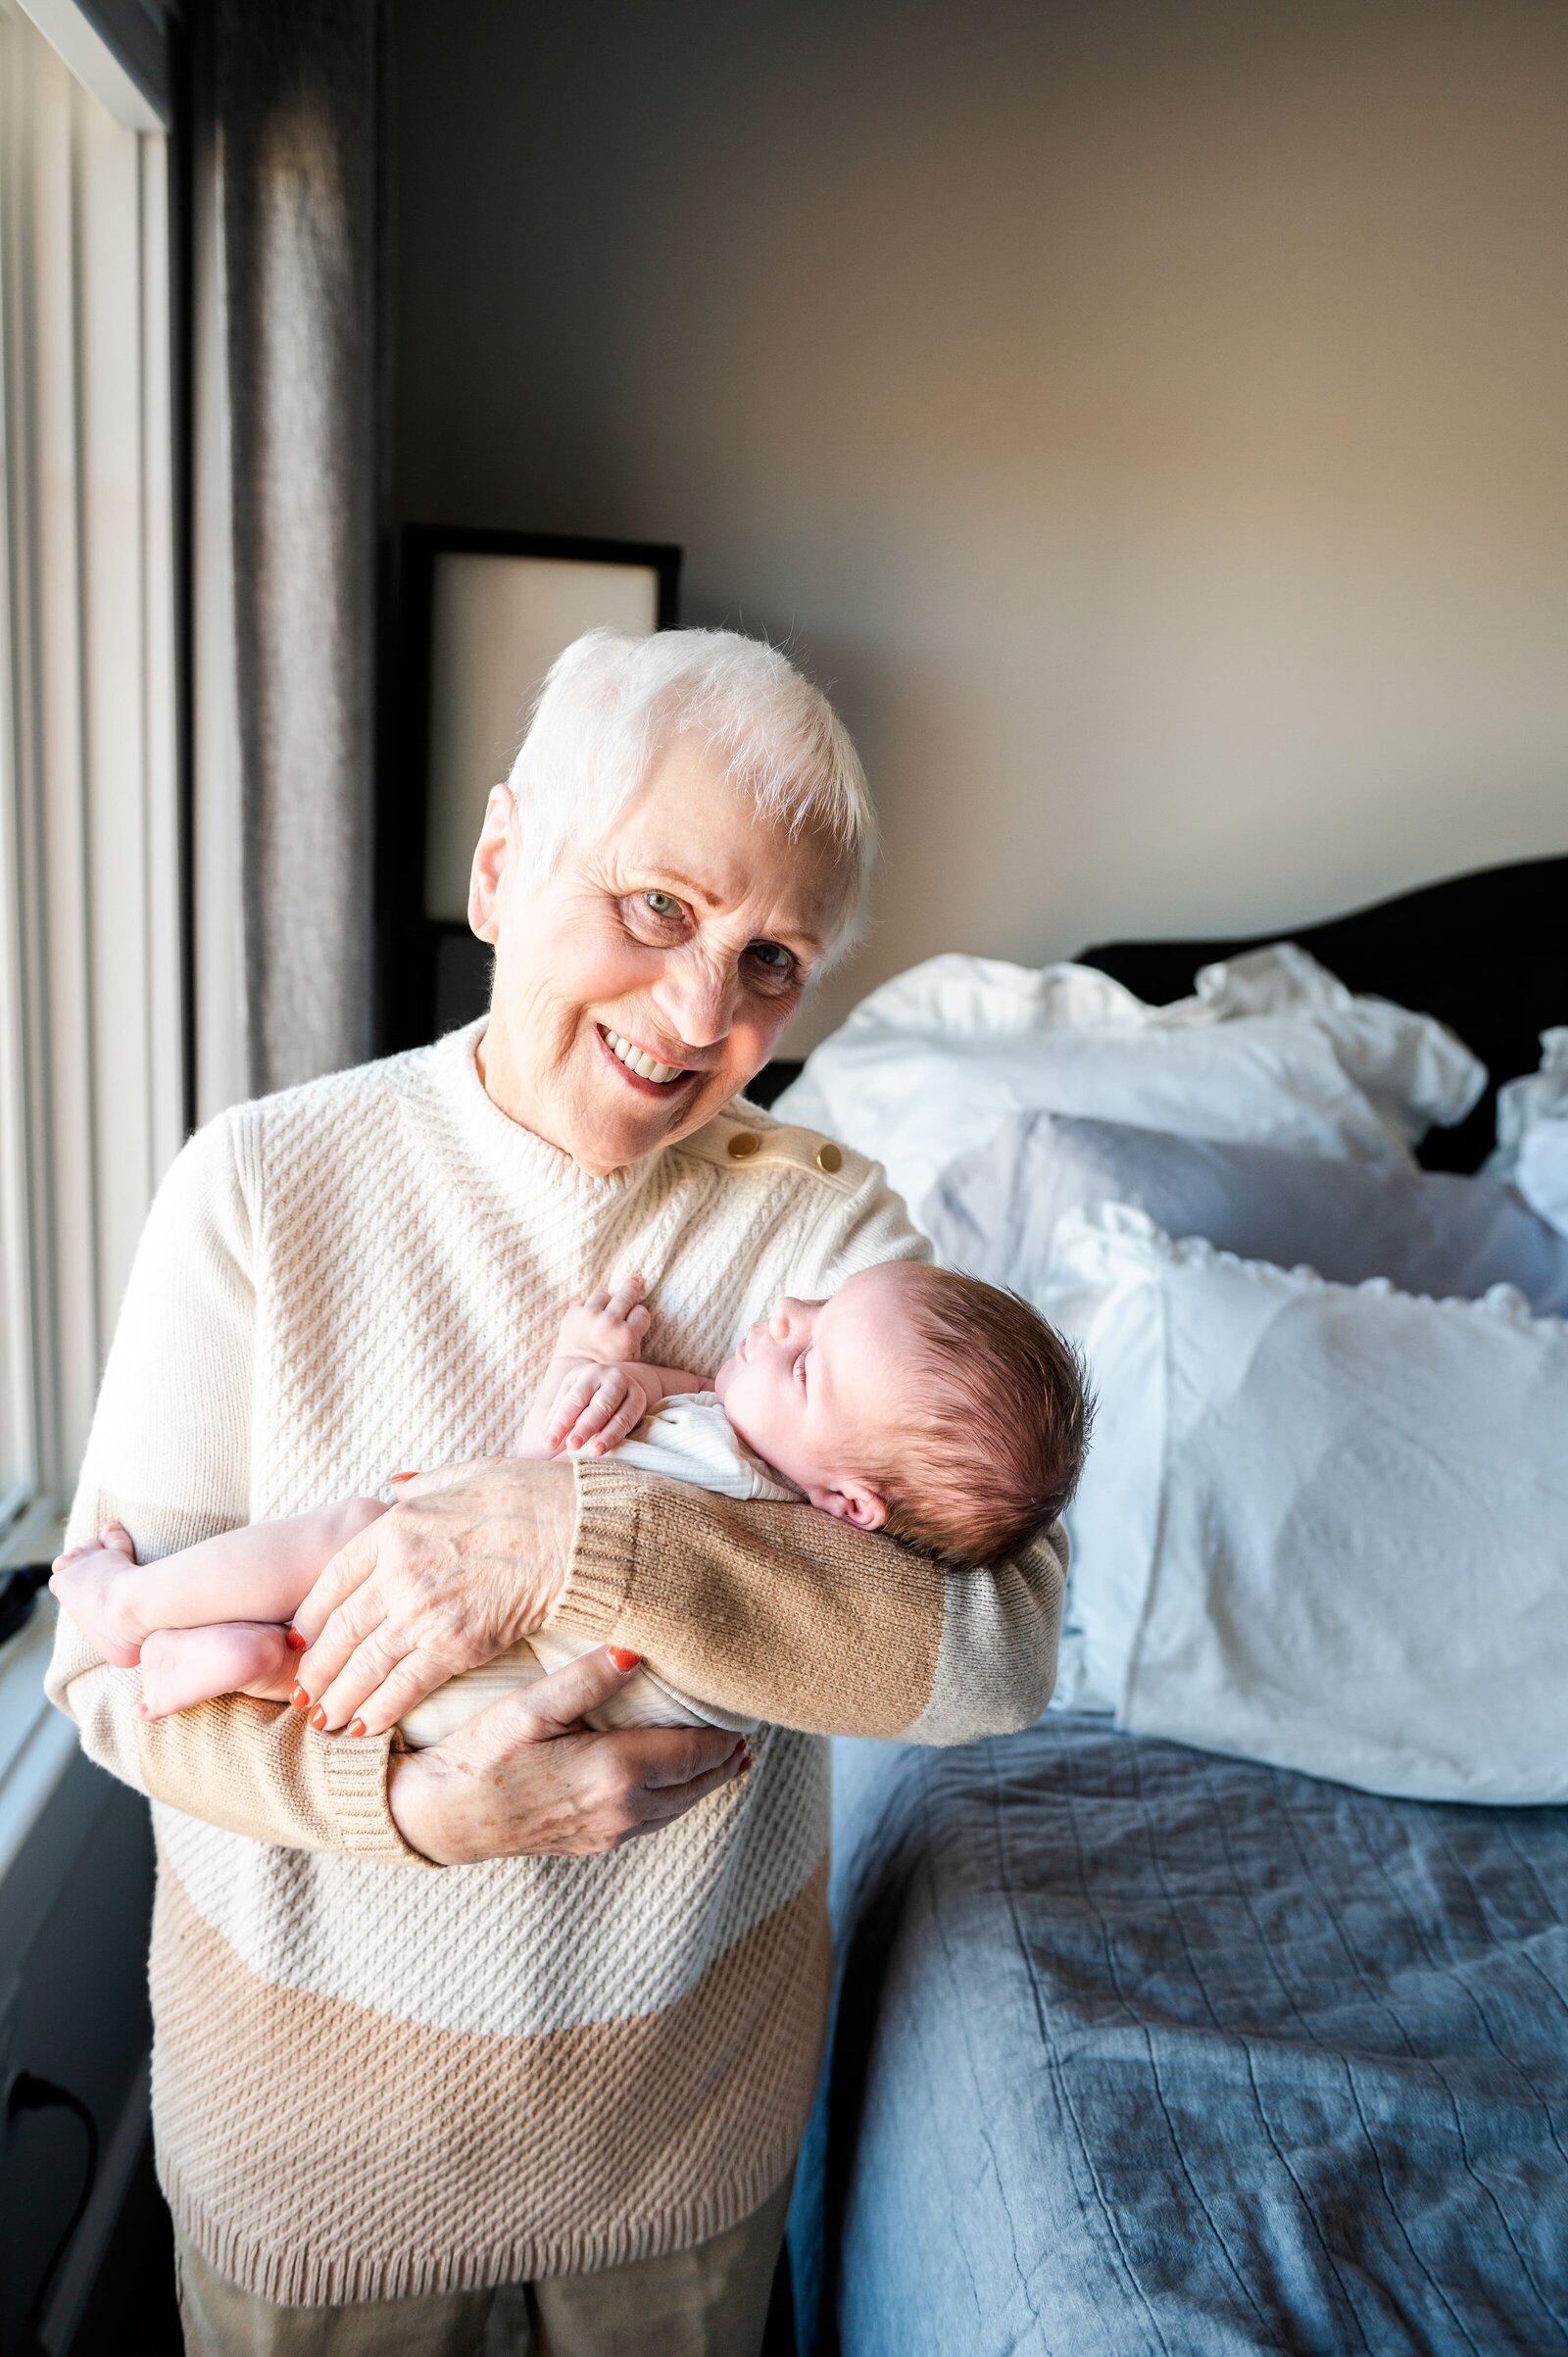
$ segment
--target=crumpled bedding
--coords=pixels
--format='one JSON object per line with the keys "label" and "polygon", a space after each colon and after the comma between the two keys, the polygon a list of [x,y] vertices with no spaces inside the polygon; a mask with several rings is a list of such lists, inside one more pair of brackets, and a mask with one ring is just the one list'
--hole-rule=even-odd
{"label": "crumpled bedding", "polygon": [[799,2173],[791,2235],[801,2350],[824,2357],[990,2357],[1046,2351],[1076,2357],[1450,2356],[1568,2350],[1568,1810],[1490,1809],[1391,1799],[1054,1714],[1024,1735],[944,1752],[858,1742],[835,1743],[833,1901],[839,1957],[835,2017],[821,2094]]}

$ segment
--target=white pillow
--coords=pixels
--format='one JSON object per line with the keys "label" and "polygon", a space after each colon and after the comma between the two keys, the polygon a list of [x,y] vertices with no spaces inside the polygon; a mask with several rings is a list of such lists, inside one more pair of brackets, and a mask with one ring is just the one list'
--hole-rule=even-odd
{"label": "white pillow", "polygon": [[1537,1120],[1521,1143],[1516,1177],[1517,1190],[1536,1213],[1568,1241],[1568,1114]]}
{"label": "white pillow", "polygon": [[1568,1323],[1538,1318],[1506,1288],[1478,1304],[1410,1297],[1377,1281],[1354,1290],[1167,1238],[1142,1213],[1108,1206],[1063,1221],[1044,1308],[1084,1345],[1101,1397],[1095,1440],[1071,1517],[1073,1601],[1095,1682],[1110,1692],[1121,1726],[1404,1796],[1514,1803],[1568,1799]]}
{"label": "white pillow", "polygon": [[1543,1057],[1538,1073],[1506,1083],[1498,1092],[1496,1150],[1485,1167],[1488,1176],[1511,1181],[1534,1209],[1563,1235],[1568,1236],[1568,1026],[1542,1033]]}
{"label": "white pillow", "polygon": [[1352,1284],[1380,1274],[1409,1293],[1478,1297],[1501,1281],[1516,1286],[1537,1312],[1568,1313],[1568,1241],[1506,1187],[1476,1178],[1284,1152],[1275,1147],[1179,1137],[1131,1125],[1040,1112],[1008,1120],[987,1145],[950,1164],[918,1209],[918,1219],[946,1263],[1033,1297],[1046,1280],[1056,1223],[1069,1212],[1104,1201],[1140,1207],[1170,1235],[1200,1236],[1241,1256],[1290,1264],[1308,1262],[1329,1278]]}
{"label": "white pillow", "polygon": [[1040,1108],[1133,1122],[1183,1134],[1266,1143],[1300,1152],[1398,1163],[1432,1121],[1461,1119],[1485,1085],[1484,1067],[1438,1023],[1375,1000],[1354,998],[1293,944],[1202,970],[1195,997],[1152,1008],[1103,973],[1069,963],[1032,969],[957,955],[935,958],[874,991],[812,1056],[774,1108],[781,1119],[840,1136],[886,1164],[891,1182],[910,1204],[920,1204],[947,1162],[984,1143],[1007,1116]]}

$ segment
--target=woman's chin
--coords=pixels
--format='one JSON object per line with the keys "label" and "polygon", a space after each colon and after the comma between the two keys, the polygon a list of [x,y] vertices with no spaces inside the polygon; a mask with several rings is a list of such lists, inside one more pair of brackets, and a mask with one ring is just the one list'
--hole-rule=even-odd
{"label": "woman's chin", "polygon": [[569,1154],[589,1176],[605,1177],[628,1167],[660,1149],[680,1131],[678,1107],[631,1098],[630,1093],[603,1094],[595,1091],[596,1102],[579,1105],[576,1118],[570,1123]]}

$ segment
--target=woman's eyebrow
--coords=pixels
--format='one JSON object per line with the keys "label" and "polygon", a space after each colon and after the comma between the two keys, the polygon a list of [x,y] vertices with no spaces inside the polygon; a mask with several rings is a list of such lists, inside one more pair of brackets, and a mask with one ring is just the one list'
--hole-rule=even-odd
{"label": "woman's eyebrow", "polygon": [[659,861],[655,866],[655,872],[662,883],[673,884],[690,896],[705,903],[710,908],[720,906],[723,896]]}
{"label": "woman's eyebrow", "polygon": [[776,940],[793,949],[797,948],[808,955],[819,954],[823,947],[823,936],[813,931],[808,923],[785,921],[769,931],[762,932],[758,938]]}

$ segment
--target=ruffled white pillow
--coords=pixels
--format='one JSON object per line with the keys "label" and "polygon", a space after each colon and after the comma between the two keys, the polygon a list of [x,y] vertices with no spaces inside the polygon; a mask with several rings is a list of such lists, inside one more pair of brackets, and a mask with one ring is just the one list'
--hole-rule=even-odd
{"label": "ruffled white pillow", "polygon": [[944,1262],[1032,1296],[1046,1279],[1056,1225],[1070,1212],[1104,1201],[1134,1205],[1174,1236],[1199,1235],[1244,1257],[1311,1265],[1330,1278],[1353,1284],[1381,1274],[1406,1292],[1478,1297],[1499,1282],[1516,1286],[1537,1312],[1568,1313],[1568,1239],[1522,1202],[1513,1188],[1450,1173],[1288,1152],[1269,1146],[1183,1137],[1132,1125],[1039,1112],[1007,1120],[986,1146],[951,1163],[916,1212]]}
{"label": "ruffled white pillow", "polygon": [[1033,969],[955,954],[931,959],[874,991],[813,1055],[775,1108],[782,1119],[842,1137],[880,1161],[907,1203],[918,1206],[948,1162],[983,1144],[1009,1115],[1041,1109],[1131,1122],[1187,1135],[1267,1144],[1306,1153],[1401,1163],[1430,1123],[1462,1119],[1485,1086],[1485,1068],[1440,1023],[1378,1000],[1354,997],[1296,945],[1285,944],[1201,971],[1193,997],[1156,1008],[1094,969],[1066,963]]}
{"label": "ruffled white pillow", "polygon": [[1043,1308],[1084,1345],[1101,1397],[1095,1441],[1071,1516],[1073,1616],[1082,1632],[1080,1698],[1109,1700],[1123,1726],[1403,1796],[1513,1803],[1568,1800],[1568,1322],[1539,1317],[1507,1287],[1475,1303],[1401,1294],[1380,1279],[1352,1288],[1168,1238],[1143,1214],[1109,1206],[1063,1221]]}

